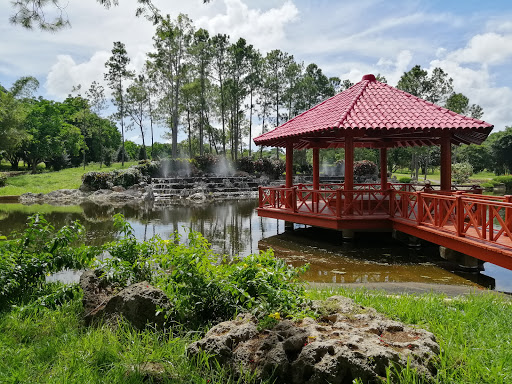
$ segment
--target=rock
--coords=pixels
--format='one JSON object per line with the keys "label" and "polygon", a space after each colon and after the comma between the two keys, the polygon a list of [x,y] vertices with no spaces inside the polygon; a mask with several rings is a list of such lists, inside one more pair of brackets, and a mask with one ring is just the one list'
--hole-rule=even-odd
{"label": "rock", "polygon": [[83,273],[80,279],[80,285],[84,293],[83,300],[85,324],[89,325],[99,321],[107,320],[121,316],[131,323],[136,329],[144,329],[147,325],[159,328],[163,328],[165,321],[164,314],[158,311],[159,309],[168,310],[171,306],[169,300],[163,291],[152,286],[146,282],[137,283],[123,289],[119,293],[114,294],[115,288],[104,279],[100,278],[102,271],[97,270],[95,271],[87,271]]}
{"label": "rock", "polygon": [[148,282],[141,282],[132,285],[124,289],[108,301],[104,309],[104,315],[108,317],[112,315],[121,315],[133,325],[136,329],[144,329],[147,325],[154,326],[159,329],[163,328],[165,321],[164,313],[159,309],[168,310],[171,306],[168,298],[163,291],[148,284]]}
{"label": "rock", "polygon": [[187,199],[191,201],[200,202],[204,202],[206,199],[206,195],[203,193],[205,192],[196,192],[198,193],[191,194]]}
{"label": "rock", "polygon": [[111,187],[111,190],[115,192],[121,192],[125,191],[125,188],[123,186],[115,185]]}
{"label": "rock", "polygon": [[405,366],[408,360],[411,367],[428,378],[434,373],[432,360],[440,351],[433,334],[424,330],[411,327],[385,317],[371,308],[365,308],[344,297],[334,297],[322,302],[315,302],[314,307],[321,316],[316,320],[309,318],[294,322],[287,320],[280,321],[273,329],[258,332],[255,318],[247,314],[239,316],[234,320],[221,323],[215,326],[200,340],[190,345],[186,351],[191,357],[203,350],[224,366],[229,367],[239,378],[243,371],[253,371],[259,380],[274,378],[276,383],[299,384],[305,383],[310,384],[331,383],[336,384],[351,383],[355,378],[359,378],[365,383],[381,383],[382,378],[386,376],[386,368],[394,363]]}
{"label": "rock", "polygon": [[113,287],[104,279],[100,278],[102,271],[98,270],[93,271],[91,270],[87,270],[80,276],[80,286],[83,291],[83,297],[82,301],[84,309],[84,319],[86,324],[89,325],[98,317],[98,313],[102,314],[107,303],[113,295]]}

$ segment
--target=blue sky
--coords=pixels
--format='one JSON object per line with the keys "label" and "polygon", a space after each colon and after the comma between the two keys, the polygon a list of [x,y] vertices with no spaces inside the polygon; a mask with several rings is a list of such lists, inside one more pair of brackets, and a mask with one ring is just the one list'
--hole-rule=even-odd
{"label": "blue sky", "polygon": [[[356,82],[366,73],[383,74],[391,85],[395,85],[403,72],[418,64],[427,69],[442,67],[453,78],[455,90],[468,96],[471,103],[480,104],[484,109],[483,119],[495,125],[495,132],[512,123],[512,3],[508,1],[436,1],[369,0],[349,1],[319,0],[215,0],[204,6],[201,0],[154,0],[162,12],[176,16],[181,12],[189,15],[197,27],[207,28],[211,33],[228,33],[233,40],[242,36],[263,52],[278,48],[294,55],[295,60],[318,64],[328,76],[336,76]],[[154,29],[146,20],[134,18],[135,0],[121,0],[122,5],[107,11],[93,0],[69,0],[66,10],[73,27],[54,34],[38,31],[26,31],[8,23],[8,15],[12,13],[8,1],[3,1],[0,8],[0,84],[8,87],[16,78],[27,75],[37,76],[41,83],[39,93],[45,97],[61,100],[69,93],[73,85],[80,84],[87,88],[91,81],[103,81],[104,63],[108,58],[114,41],[124,41],[134,68],[141,68],[146,53],[153,47],[151,39]],[[138,140],[134,131],[128,134],[129,139]]]}

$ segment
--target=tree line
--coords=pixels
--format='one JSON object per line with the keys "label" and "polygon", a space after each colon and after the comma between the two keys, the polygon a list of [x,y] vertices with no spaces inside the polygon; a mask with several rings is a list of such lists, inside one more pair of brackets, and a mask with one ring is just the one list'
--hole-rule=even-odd
{"label": "tree line", "polygon": [[[173,158],[212,154],[226,156],[235,161],[244,156],[254,156],[251,146],[255,123],[265,132],[354,84],[347,80],[326,76],[317,64],[297,61],[291,54],[276,49],[263,54],[242,38],[232,42],[227,34],[210,35],[206,29],[195,29],[192,21],[185,14],[173,19],[168,16],[156,18],[152,52],[148,52],[143,68],[137,72],[129,70],[130,57],[123,42],[114,42],[110,58],[106,61],[104,77],[111,91],[115,112],[109,119],[102,117],[108,105],[103,87],[94,81],[85,91],[79,84],[63,103],[33,97],[38,84],[36,79],[29,77],[20,78],[10,89],[0,88],[0,152],[15,168],[20,159],[35,167],[41,160],[53,168],[89,162],[109,162],[113,159],[124,162],[128,152],[142,159],[170,154]],[[452,79],[439,67],[429,73],[417,65],[400,77],[397,88],[459,113],[480,119],[484,113],[481,107],[470,103],[468,97],[454,91]],[[439,164],[439,148],[396,148],[389,151],[389,169],[409,167],[416,176]],[[474,161],[483,150],[478,145],[454,149],[455,160],[475,162],[475,170],[483,167],[504,173],[511,171],[504,155],[498,158],[498,148],[485,152],[485,161]],[[132,142],[125,148],[125,132],[130,129],[137,129],[143,142],[139,148]],[[154,142],[154,129],[156,125],[165,127],[170,145]],[[321,156],[326,163],[342,159],[343,151],[323,150]],[[356,159],[378,159],[376,151],[361,148],[356,150]],[[304,167],[311,162],[306,151],[300,151],[294,159]],[[500,133],[488,142],[496,141],[506,148],[505,134]],[[187,137],[178,143],[179,130]],[[271,154],[260,149],[258,156]],[[383,76],[377,75],[378,81],[387,82]],[[115,121],[122,132],[116,131]]]}

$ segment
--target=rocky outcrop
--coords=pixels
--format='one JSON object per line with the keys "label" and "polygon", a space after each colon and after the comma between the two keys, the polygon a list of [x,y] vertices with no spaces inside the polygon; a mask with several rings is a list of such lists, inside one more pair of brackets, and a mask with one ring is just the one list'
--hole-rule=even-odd
{"label": "rocky outcrop", "polygon": [[349,299],[337,296],[315,304],[316,310],[322,314],[316,321],[310,318],[294,322],[287,320],[280,321],[275,327],[269,330],[258,331],[256,320],[252,315],[244,314],[231,321],[221,323],[213,327],[204,338],[190,345],[187,353],[192,356],[203,350],[219,361],[221,365],[228,367],[239,377],[244,370],[254,372],[259,379],[275,378],[276,383],[309,384],[331,383],[336,384],[352,383],[355,378],[360,378],[365,383],[380,383],[382,377],[386,377],[386,368],[393,364],[406,366],[407,362],[422,375],[429,376],[433,374],[433,359],[440,351],[433,334],[424,330],[410,327],[379,314],[373,309],[360,306]]}
{"label": "rocky outcrop", "polygon": [[164,312],[171,307],[170,301],[162,290],[156,288],[145,282],[139,282],[121,290],[115,295],[115,288],[101,278],[101,271],[85,271],[80,278],[80,285],[84,293],[83,299],[84,313],[84,321],[89,325],[99,321],[103,321],[119,317],[122,317],[132,324],[136,329],[143,329],[147,326],[152,326],[159,329],[163,328],[165,321]]}
{"label": "rocky outcrop", "polygon": [[98,204],[106,204],[121,205],[152,201],[154,198],[152,186],[145,183],[141,183],[127,189],[122,188],[124,187],[115,186],[110,189],[104,189],[92,192],[83,191],[79,189],[65,189],[53,191],[46,194],[42,194],[26,193],[20,196],[20,202],[24,204],[45,204],[73,205],[85,202],[92,202]]}

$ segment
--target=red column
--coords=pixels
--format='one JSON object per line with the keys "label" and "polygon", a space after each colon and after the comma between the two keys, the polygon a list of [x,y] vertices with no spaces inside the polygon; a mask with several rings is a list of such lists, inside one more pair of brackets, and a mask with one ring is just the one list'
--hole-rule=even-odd
{"label": "red column", "polygon": [[440,171],[441,191],[451,191],[451,136],[441,137],[441,152]]}
{"label": "red column", "polygon": [[313,189],[319,190],[319,148],[313,148]]}
{"label": "red column", "polygon": [[293,185],[293,144],[289,141],[286,145],[286,188],[291,188]]}
{"label": "red column", "polygon": [[[313,148],[313,189],[315,190],[319,190],[319,148]],[[318,203],[319,199],[318,195],[314,192],[312,198],[313,204]]]}
{"label": "red column", "polygon": [[[354,144],[353,137],[347,136],[345,139],[345,173],[344,190],[354,190],[354,177],[353,173],[354,167]],[[352,207],[351,209],[353,194],[345,192],[344,195],[344,212],[348,215],[352,214]]]}
{"label": "red column", "polygon": [[385,148],[380,148],[380,172],[381,186],[381,190],[385,190],[388,188],[387,177],[387,148],[383,147]]}
{"label": "red column", "polygon": [[353,174],[354,152],[354,146],[353,137],[347,136],[345,139],[345,174],[344,189],[349,190],[353,190],[354,179]]}

